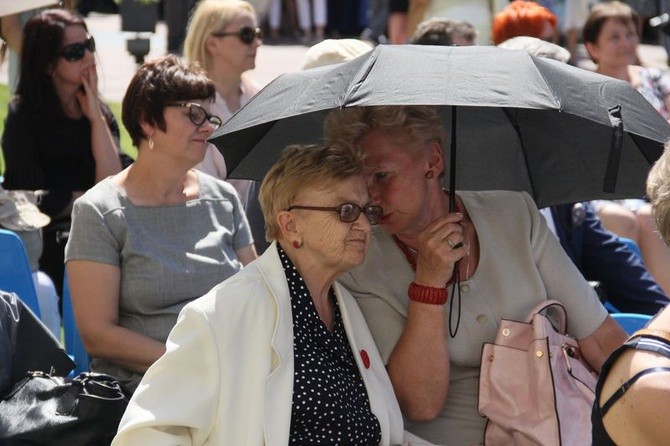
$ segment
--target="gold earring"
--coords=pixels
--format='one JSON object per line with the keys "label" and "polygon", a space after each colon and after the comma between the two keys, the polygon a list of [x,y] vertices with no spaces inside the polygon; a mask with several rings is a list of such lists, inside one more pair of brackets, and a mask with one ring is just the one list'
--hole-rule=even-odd
{"label": "gold earring", "polygon": [[152,137],[149,137],[148,144],[149,151],[154,149],[154,141]]}

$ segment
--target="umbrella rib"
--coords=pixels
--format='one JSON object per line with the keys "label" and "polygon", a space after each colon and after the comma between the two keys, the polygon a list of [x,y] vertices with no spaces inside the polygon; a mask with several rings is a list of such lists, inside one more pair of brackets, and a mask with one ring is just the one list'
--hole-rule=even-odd
{"label": "umbrella rib", "polygon": [[542,70],[537,68],[537,61],[542,59],[541,57],[537,57],[530,54],[528,54],[528,58],[529,56],[533,62],[533,64],[536,68],[537,72],[541,78],[545,86],[551,93],[552,98],[553,98],[557,105],[557,110],[562,111],[563,109],[561,101],[559,97],[556,93],[550,82],[548,82]]}
{"label": "umbrella rib", "polygon": [[377,59],[380,50],[380,46],[378,46],[370,53],[370,57],[366,59],[365,64],[359,68],[359,69],[353,77],[354,81],[350,85],[345,94],[340,105],[340,108],[346,107],[354,93],[362,84],[372,69]]}
{"label": "umbrella rib", "polygon": [[531,194],[534,200],[537,200],[536,194],[536,190],[534,178],[530,169],[526,149],[519,125],[515,118],[513,117],[508,108],[502,108],[502,109],[513,128],[519,140],[519,143],[525,163],[526,171],[530,182]]}

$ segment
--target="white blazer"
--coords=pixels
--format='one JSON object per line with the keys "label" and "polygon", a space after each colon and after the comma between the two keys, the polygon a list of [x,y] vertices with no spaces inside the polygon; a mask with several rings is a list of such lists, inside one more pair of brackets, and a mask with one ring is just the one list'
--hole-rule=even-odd
{"label": "white blazer", "polygon": [[[275,242],[261,257],[202,297],[184,307],[167,341],[167,351],[145,374],[124,415],[113,445],[287,445],[289,436],[294,376],[293,327],[290,298],[285,274],[278,255]],[[403,420],[389,377],[360,310],[351,295],[336,282],[334,288],[351,348],[368,393],[372,411],[379,420],[382,432],[381,445],[401,444],[403,440]],[[367,368],[360,355],[365,350],[370,362]]]}

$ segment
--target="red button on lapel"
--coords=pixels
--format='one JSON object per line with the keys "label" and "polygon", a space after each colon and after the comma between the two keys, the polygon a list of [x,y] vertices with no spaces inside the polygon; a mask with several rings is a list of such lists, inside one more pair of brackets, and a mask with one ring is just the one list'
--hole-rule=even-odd
{"label": "red button on lapel", "polygon": [[370,359],[368,353],[367,354],[366,350],[361,350],[360,353],[363,364],[366,369],[369,369],[370,365]]}

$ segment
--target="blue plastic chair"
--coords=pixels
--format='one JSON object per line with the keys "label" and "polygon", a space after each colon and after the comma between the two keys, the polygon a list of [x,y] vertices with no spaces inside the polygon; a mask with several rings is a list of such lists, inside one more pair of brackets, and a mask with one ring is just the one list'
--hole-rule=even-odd
{"label": "blue plastic chair", "polygon": [[34,314],[39,318],[40,314],[39,305],[26,251],[22,241],[16,233],[4,229],[0,229],[0,289],[8,292],[12,292],[16,293],[25,305],[29,307]]}
{"label": "blue plastic chair", "polygon": [[621,325],[624,330],[630,335],[631,335],[640,329],[644,328],[649,321],[653,317],[648,315],[631,313],[613,313],[609,315]]}
{"label": "blue plastic chair", "polygon": [[82,372],[89,371],[89,365],[90,359],[88,354],[79,335],[74,316],[67,276],[65,272],[63,285],[62,308],[62,315],[65,347],[67,354],[73,359],[76,364],[75,369],[71,372],[71,376],[75,376]]}

